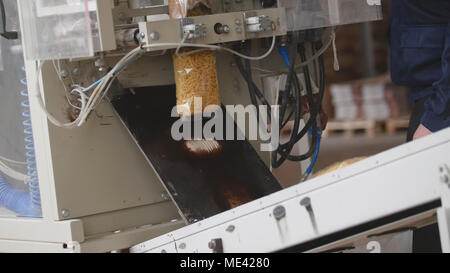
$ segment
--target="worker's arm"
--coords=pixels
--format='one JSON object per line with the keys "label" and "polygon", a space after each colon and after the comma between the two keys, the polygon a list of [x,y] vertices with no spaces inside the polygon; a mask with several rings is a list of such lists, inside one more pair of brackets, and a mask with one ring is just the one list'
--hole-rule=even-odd
{"label": "worker's arm", "polygon": [[450,21],[446,30],[445,45],[442,57],[442,78],[433,84],[433,95],[425,102],[425,113],[421,120],[422,125],[427,128],[418,127],[418,134],[423,134],[426,129],[432,132],[435,132],[450,126],[450,107],[449,103],[450,99]]}

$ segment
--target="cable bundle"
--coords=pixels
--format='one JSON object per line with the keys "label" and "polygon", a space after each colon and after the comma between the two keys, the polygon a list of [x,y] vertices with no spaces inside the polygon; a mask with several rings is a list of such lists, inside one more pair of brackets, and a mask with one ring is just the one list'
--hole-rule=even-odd
{"label": "cable bundle", "polygon": [[[39,87],[39,81],[36,81],[36,94],[40,107],[46,114],[49,120],[56,126],[69,129],[79,127],[83,125],[92,111],[98,106],[107,93],[113,82],[121,71],[122,71],[131,63],[137,59],[143,54],[144,50],[142,47],[138,47],[126,54],[103,78],[86,88],[75,84],[71,94],[78,94],[81,107],[79,108],[80,112],[77,118],[73,121],[68,123],[64,123],[57,120],[53,115],[49,113],[44,104]],[[38,75],[40,75],[44,62],[41,62],[38,68]],[[92,90],[93,89],[92,93],[89,96],[87,93]]]}
{"label": "cable bundle", "polygon": [[[285,90],[280,100],[280,131],[284,128],[294,115],[294,123],[291,137],[287,143],[280,143],[277,151],[272,153],[272,166],[276,168],[280,167],[286,160],[295,161],[302,161],[311,157],[316,153],[319,146],[320,132],[320,127],[317,123],[319,114],[322,107],[322,102],[325,90],[325,68],[322,54],[329,45],[323,47],[322,42],[315,42],[313,45],[313,56],[309,61],[306,57],[306,49],[304,45],[299,43],[299,32],[295,32],[293,35],[291,59],[285,57],[289,55],[281,54],[289,68]],[[254,82],[252,78],[252,69],[248,61],[243,63],[242,60],[236,57],[235,60],[240,72],[247,83],[252,104],[257,105],[262,104],[270,107],[263,95]],[[305,78],[305,86],[310,113],[310,117],[305,126],[300,132],[300,122],[302,118],[302,98],[300,84],[296,72],[296,67],[302,67]],[[311,130],[312,140],[312,144],[309,151],[302,155],[297,156],[291,155],[292,150],[296,143],[306,135]],[[320,73],[319,94],[317,100],[314,99],[313,89],[308,65],[312,62],[318,66]],[[301,64],[296,65],[297,55],[300,55]],[[287,115],[287,111],[290,106],[293,110]]]}

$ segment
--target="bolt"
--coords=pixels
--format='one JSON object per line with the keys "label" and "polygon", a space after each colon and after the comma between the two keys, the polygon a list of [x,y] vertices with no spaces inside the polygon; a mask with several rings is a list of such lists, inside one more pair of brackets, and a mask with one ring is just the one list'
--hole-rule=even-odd
{"label": "bolt", "polygon": [[64,69],[60,71],[60,76],[64,78],[68,77],[69,75],[68,71]]}
{"label": "bolt", "polygon": [[95,60],[95,63],[94,63],[97,68],[102,67],[106,66],[105,65],[105,62],[103,58],[99,58]]}
{"label": "bolt", "polygon": [[449,176],[445,175],[441,176],[441,182],[444,183],[449,183],[450,181]]}
{"label": "bolt", "polygon": [[74,74],[72,75],[78,76],[80,74],[80,70],[78,68],[74,68],[72,73]]}
{"label": "bolt", "polygon": [[185,249],[186,247],[186,243],[181,243],[179,246],[180,249]]}
{"label": "bolt", "polygon": [[225,33],[229,33],[230,31],[230,27],[228,25],[224,25],[223,28],[223,32]]}
{"label": "bolt", "polygon": [[274,31],[277,29],[275,22],[271,22],[271,30]]}
{"label": "bolt", "polygon": [[309,197],[305,197],[307,198],[302,199],[300,203],[301,206],[303,206],[307,207],[311,205],[311,199]]}
{"label": "bolt", "polygon": [[64,209],[61,211],[61,215],[64,217],[68,217],[70,214],[69,210],[65,209]]}
{"label": "bolt", "polygon": [[242,23],[243,22],[239,19],[236,19],[235,22],[236,25],[240,26]]}
{"label": "bolt", "polygon": [[215,249],[216,247],[216,242],[213,240],[212,240],[208,243],[208,247],[211,249]]}
{"label": "bolt", "polygon": [[119,20],[121,21],[125,21],[127,18],[126,14],[124,12],[120,12],[119,15]]}
{"label": "bolt", "polygon": [[164,249],[160,251],[162,252],[160,253],[166,253],[168,252]]}
{"label": "bolt", "polygon": [[168,193],[166,192],[162,192],[161,194],[161,198],[165,201],[171,200],[170,199],[170,197]]}
{"label": "bolt", "polygon": [[285,217],[286,215],[286,210],[284,206],[278,206],[274,208],[273,213],[274,216],[277,221],[278,221]]}
{"label": "bolt", "polygon": [[[151,40],[155,41],[159,40],[160,36],[161,35],[157,32],[153,32],[149,34],[151,35],[149,36]],[[145,34],[144,35],[145,37]]]}
{"label": "bolt", "polygon": [[309,197],[306,197],[300,201],[300,205],[306,208],[306,210],[310,213],[312,213],[313,212],[311,200]]}
{"label": "bolt", "polygon": [[242,28],[241,27],[237,27],[236,30],[237,33],[242,33]]}
{"label": "bolt", "polygon": [[231,225],[227,227],[226,231],[231,233],[235,230],[235,226],[233,225]]}

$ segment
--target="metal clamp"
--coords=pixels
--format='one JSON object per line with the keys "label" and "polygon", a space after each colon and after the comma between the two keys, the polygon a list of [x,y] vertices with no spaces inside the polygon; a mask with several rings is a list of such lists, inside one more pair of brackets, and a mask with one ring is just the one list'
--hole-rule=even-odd
{"label": "metal clamp", "polygon": [[259,16],[249,17],[245,19],[247,27],[247,32],[253,32],[251,33],[268,31],[272,29],[272,22],[269,16],[263,15]]}
{"label": "metal clamp", "polygon": [[191,40],[205,37],[207,33],[206,26],[205,24],[195,24],[192,19],[188,18],[184,18],[181,20],[181,24],[182,32],[181,30],[182,38],[181,36],[182,39]]}

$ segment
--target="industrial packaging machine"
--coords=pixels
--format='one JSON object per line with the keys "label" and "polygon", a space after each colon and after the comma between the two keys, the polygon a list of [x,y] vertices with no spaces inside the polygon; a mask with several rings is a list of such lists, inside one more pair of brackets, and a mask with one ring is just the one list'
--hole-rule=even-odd
{"label": "industrial packaging machine", "polygon": [[[322,53],[334,44],[334,26],[381,19],[381,1],[371,0],[232,1],[92,0],[2,1],[1,52],[0,75],[12,81],[26,71],[25,107],[26,144],[26,175],[5,165],[3,184],[11,196],[20,195],[24,202],[4,202],[9,209],[0,209],[0,252],[104,252],[132,248],[132,252],[225,252],[326,251],[347,249],[389,234],[438,221],[444,250],[449,251],[448,157],[450,134],[448,130],[414,143],[405,145],[330,174],[286,189],[270,172],[287,160],[298,161],[298,169],[307,175],[312,156],[300,156],[295,152],[315,151],[317,128],[326,126],[326,118],[320,107],[325,84]],[[198,139],[175,141],[171,129],[178,120],[173,109],[180,99],[179,86],[188,86],[189,75],[198,75],[193,85],[213,79],[220,94],[219,110],[230,105],[252,105],[279,106],[282,111],[280,122],[293,122],[292,143],[281,144],[272,151],[261,150],[263,139],[226,139],[206,140],[207,148],[218,152],[195,153]],[[194,71],[191,67],[177,68],[178,60],[190,60],[192,56],[214,61],[216,70]],[[236,122],[223,131],[247,135],[250,126]],[[13,92],[12,87],[1,82],[1,92]],[[4,60],[14,57],[11,67]],[[277,131],[272,121],[269,132]]]}

